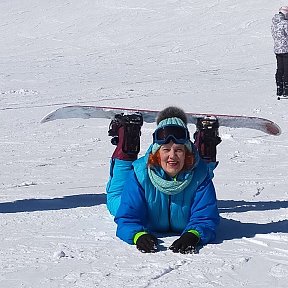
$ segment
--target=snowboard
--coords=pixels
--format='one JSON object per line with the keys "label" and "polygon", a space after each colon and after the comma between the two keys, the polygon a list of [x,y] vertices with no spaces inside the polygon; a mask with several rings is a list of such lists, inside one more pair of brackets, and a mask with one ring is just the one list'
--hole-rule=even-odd
{"label": "snowboard", "polygon": [[[96,118],[113,119],[116,114],[125,113],[123,114],[141,113],[143,117],[143,121],[147,123],[154,123],[159,110],[151,110],[131,108],[96,106],[89,106],[75,105],[73,106],[64,106],[53,111],[44,117],[40,122],[43,123],[59,119],[78,118],[88,119],[91,118]],[[234,128],[246,128],[259,130],[270,135],[281,135],[281,128],[275,123],[267,119],[253,116],[230,115],[197,113],[186,112],[188,123],[194,124],[196,125],[198,118],[217,118],[220,126],[224,126]]]}

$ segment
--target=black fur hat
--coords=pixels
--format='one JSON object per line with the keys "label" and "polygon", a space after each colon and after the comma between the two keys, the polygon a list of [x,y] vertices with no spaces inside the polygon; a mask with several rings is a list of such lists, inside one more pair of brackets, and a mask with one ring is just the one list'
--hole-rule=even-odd
{"label": "black fur hat", "polygon": [[175,106],[169,106],[158,113],[156,120],[157,125],[163,120],[169,118],[175,117],[180,118],[187,126],[187,117],[183,109],[180,108]]}

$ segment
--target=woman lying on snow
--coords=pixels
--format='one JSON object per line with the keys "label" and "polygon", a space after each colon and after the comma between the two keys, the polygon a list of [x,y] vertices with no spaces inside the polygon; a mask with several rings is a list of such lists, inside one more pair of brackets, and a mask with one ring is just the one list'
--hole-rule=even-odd
{"label": "woman lying on snow", "polygon": [[153,134],[153,142],[144,156],[136,160],[140,149],[140,131],[143,121],[141,114],[124,115],[120,114],[115,116],[110,125],[109,135],[114,137],[111,142],[117,146],[112,156],[109,181],[107,185],[107,206],[110,212],[115,218],[117,225],[117,237],[130,244],[136,244],[137,249],[146,253],[157,252],[158,239],[152,233],[161,233],[174,232],[181,236],[169,247],[173,252],[188,253],[194,253],[197,245],[203,245],[215,240],[215,231],[219,221],[219,216],[215,191],[212,181],[213,175],[212,171],[216,166],[216,146],[221,141],[218,135],[218,123],[205,120],[199,122],[194,136],[195,140],[195,145],[191,142],[187,125],[187,118],[185,113],[182,109],[175,107],[169,107],[159,112],[156,122],[158,126]]}

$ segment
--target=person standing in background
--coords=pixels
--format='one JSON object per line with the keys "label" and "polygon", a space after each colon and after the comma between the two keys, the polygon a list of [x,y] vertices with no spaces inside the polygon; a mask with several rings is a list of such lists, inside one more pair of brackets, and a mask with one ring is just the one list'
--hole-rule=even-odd
{"label": "person standing in background", "polygon": [[275,76],[277,88],[277,96],[283,96],[288,97],[288,6],[283,6],[279,9],[279,13],[275,14],[272,20],[271,31],[274,42],[274,52],[276,56],[277,68]]}

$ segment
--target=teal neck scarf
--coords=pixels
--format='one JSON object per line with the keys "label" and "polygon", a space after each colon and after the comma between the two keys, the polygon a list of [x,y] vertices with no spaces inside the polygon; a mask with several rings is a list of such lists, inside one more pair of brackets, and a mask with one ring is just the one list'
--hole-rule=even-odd
{"label": "teal neck scarf", "polygon": [[193,171],[190,171],[187,178],[182,181],[174,180],[166,180],[161,177],[155,173],[155,171],[149,167],[148,168],[148,174],[151,181],[154,186],[160,191],[168,195],[175,195],[181,192],[189,185],[192,180],[193,176]]}

